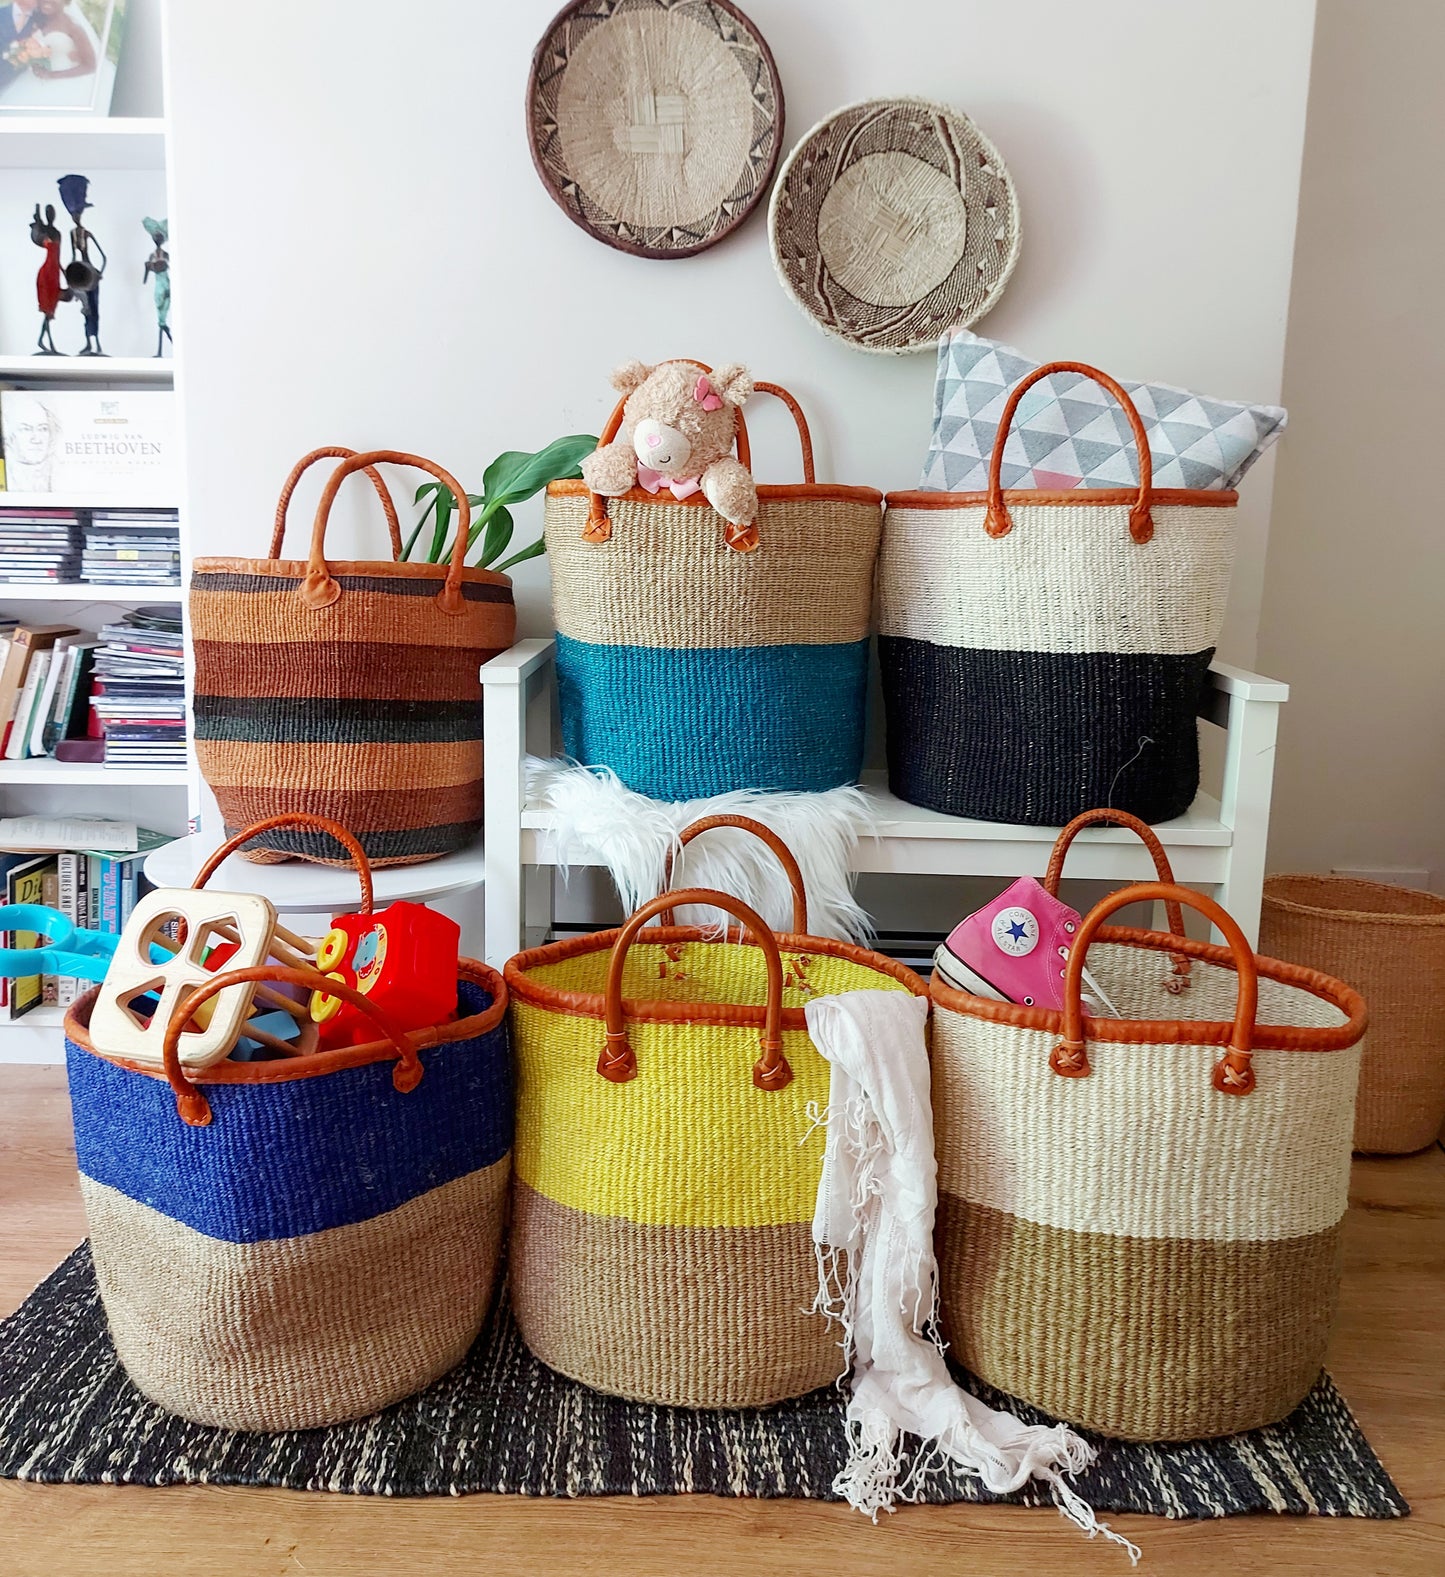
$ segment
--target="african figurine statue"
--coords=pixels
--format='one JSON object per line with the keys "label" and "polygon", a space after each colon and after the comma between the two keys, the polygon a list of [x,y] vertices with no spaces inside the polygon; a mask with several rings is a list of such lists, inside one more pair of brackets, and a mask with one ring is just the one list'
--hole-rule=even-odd
{"label": "african figurine statue", "polygon": [[155,244],[155,251],[146,259],[143,283],[154,276],[154,302],[158,326],[157,359],[163,355],[164,341],[169,340],[174,343],[168,320],[171,300],[171,286],[169,276],[169,255],[165,247],[168,236],[168,222],[147,217],[141,222]]}
{"label": "african figurine statue", "polygon": [[54,223],[55,209],[53,205],[47,205],[43,219],[37,202],[30,228],[31,242],[43,249],[45,254],[36,278],[37,300],[42,319],[36,355],[61,355],[53,341],[52,324],[59,302],[71,300],[71,293],[62,283],[60,260],[61,233]]}
{"label": "african figurine statue", "polygon": [[[71,258],[65,269],[65,277],[73,298],[82,304],[86,343],[80,355],[102,355],[99,326],[99,288],[107,262],[105,251],[81,220],[84,210],[91,205],[88,200],[88,179],[82,175],[70,174],[59,178],[58,184],[62,201],[73,222],[70,234]],[[92,247],[99,258],[99,267],[91,260]]]}

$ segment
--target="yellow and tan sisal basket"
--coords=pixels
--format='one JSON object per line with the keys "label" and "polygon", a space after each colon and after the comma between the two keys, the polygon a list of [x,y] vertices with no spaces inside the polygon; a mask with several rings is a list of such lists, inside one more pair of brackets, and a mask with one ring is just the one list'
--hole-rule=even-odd
{"label": "yellow and tan sisal basket", "polygon": [[[309,812],[338,822],[354,831],[374,866],[417,863],[463,848],[475,838],[482,816],[481,664],[513,643],[516,615],[508,576],[464,566],[469,520],[464,491],[435,463],[403,452],[325,448],[301,459],[280,494],[268,559],[201,558],[194,565],[189,599],[195,662],[195,726],[199,767],[215,795],[228,830],[290,812]],[[376,464],[416,465],[450,488],[458,502],[457,538],[449,564],[326,560],[325,535],[333,499],[347,475],[365,470],[383,503],[395,555],[402,553],[396,512]],[[340,459],[321,497],[306,561],[280,559],[288,502],[305,469],[324,457]],[[334,864],[326,837],[292,829],[272,832],[245,858],[269,862],[293,857]]]}
{"label": "yellow and tan sisal basket", "polygon": [[[837,1379],[844,1365],[836,1334],[811,1310],[819,1282],[810,1232],[824,1150],[819,1137],[809,1144],[810,1110],[827,1106],[830,1070],[806,1033],[803,1005],[809,996],[860,989],[927,990],[904,966],[848,943],[798,934],[774,936],[751,909],[721,893],[692,888],[645,903],[622,928],[518,954],[506,967],[518,1071],[518,1116],[509,1277],[518,1321],[527,1344],[548,1366],[597,1389],[640,1401],[694,1407],[754,1407],[794,1397]],[[666,923],[672,904],[716,904],[747,928],[721,937]],[[642,930],[659,913],[665,924]]]}
{"label": "yellow and tan sisal basket", "polygon": [[[1254,956],[1237,924],[1210,899],[1162,882],[1123,888],[1086,917],[1069,956],[1063,1012],[986,1000],[933,981],[933,1097],[940,1195],[936,1233],[942,1323],[957,1357],[986,1382],[1070,1422],[1122,1439],[1199,1439],[1261,1427],[1291,1413],[1319,1378],[1336,1301],[1364,1003],[1348,985],[1314,971]],[[1204,913],[1228,940],[1228,947],[1102,923],[1124,904],[1159,901],[1183,903]],[[1084,1018],[1079,995],[1086,952],[1090,969],[1123,1018]],[[1190,960],[1188,993],[1178,995],[1178,956]]]}
{"label": "yellow and tan sisal basket", "polygon": [[1433,1144],[1445,1119],[1445,897],[1363,880],[1322,875],[1290,874],[1267,877],[1263,898],[1260,945],[1272,954],[1339,976],[1362,994],[1369,1007],[1371,1026],[1363,1048],[1354,1137],[1356,1151],[1380,1154],[1407,1154]]}

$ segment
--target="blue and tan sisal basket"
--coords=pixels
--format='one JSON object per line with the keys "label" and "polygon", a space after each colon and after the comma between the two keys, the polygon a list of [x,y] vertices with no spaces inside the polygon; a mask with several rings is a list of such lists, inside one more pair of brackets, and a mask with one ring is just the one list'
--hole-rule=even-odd
{"label": "blue and tan sisal basket", "polygon": [[385,1025],[368,999],[310,971],[270,967],[219,974],[185,1000],[170,1023],[164,1072],[106,1056],[90,1039],[91,991],[66,1016],[66,1049],[77,1158],[97,1277],[116,1352],[135,1384],[149,1399],[194,1422],[230,1429],[272,1431],[311,1428],[364,1416],[421,1389],[459,1362],[480,1330],[492,1298],[505,1215],[514,1121],[506,987],[494,970],[462,960],[455,1021],[400,1036],[384,1029],[371,1044],[267,1062],[223,1061],[192,1080],[176,1052],[181,1029],[201,1002],[229,984],[265,979],[341,995]]}
{"label": "blue and tan sisal basket", "polygon": [[[681,500],[636,488],[613,500],[590,494],[582,481],[555,481],[546,490],[545,537],[552,575],[563,749],[582,764],[609,766],[629,788],[659,800],[681,801],[745,789],[813,792],[854,782],[862,769],[873,576],[881,529],[881,494],[870,488],[817,484],[807,421],[790,393],[761,381],[755,388],[784,400],[794,417],[802,443],[804,483],[758,486],[757,547],[744,552],[727,545],[728,524],[700,494]],[[610,443],[623,419],[620,401],[600,439]],[[750,464],[747,434],[740,416],[737,446],[742,464]]]}

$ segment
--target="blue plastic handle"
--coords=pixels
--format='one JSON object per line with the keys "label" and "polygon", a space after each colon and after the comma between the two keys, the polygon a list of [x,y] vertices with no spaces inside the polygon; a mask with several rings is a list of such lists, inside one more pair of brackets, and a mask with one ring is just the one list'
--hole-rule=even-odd
{"label": "blue plastic handle", "polygon": [[[31,931],[41,936],[44,944],[29,948],[0,948],[0,976],[13,979],[44,973],[103,982],[119,941],[118,936],[77,927],[70,918],[59,911],[40,905],[0,905],[0,933]],[[158,963],[170,955],[153,947],[153,957]]]}

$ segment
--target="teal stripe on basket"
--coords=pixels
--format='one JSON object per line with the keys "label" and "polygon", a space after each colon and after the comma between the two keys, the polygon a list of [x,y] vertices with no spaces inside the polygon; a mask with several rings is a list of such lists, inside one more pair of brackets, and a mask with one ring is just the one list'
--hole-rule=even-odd
{"label": "teal stripe on basket", "polygon": [[586,643],[557,634],[557,663],[564,750],[586,765],[607,765],[633,790],[661,800],[685,800],[743,789],[818,792],[856,781],[862,767],[868,660],[868,640],[828,645],[784,645],[737,649],[669,649]]}

